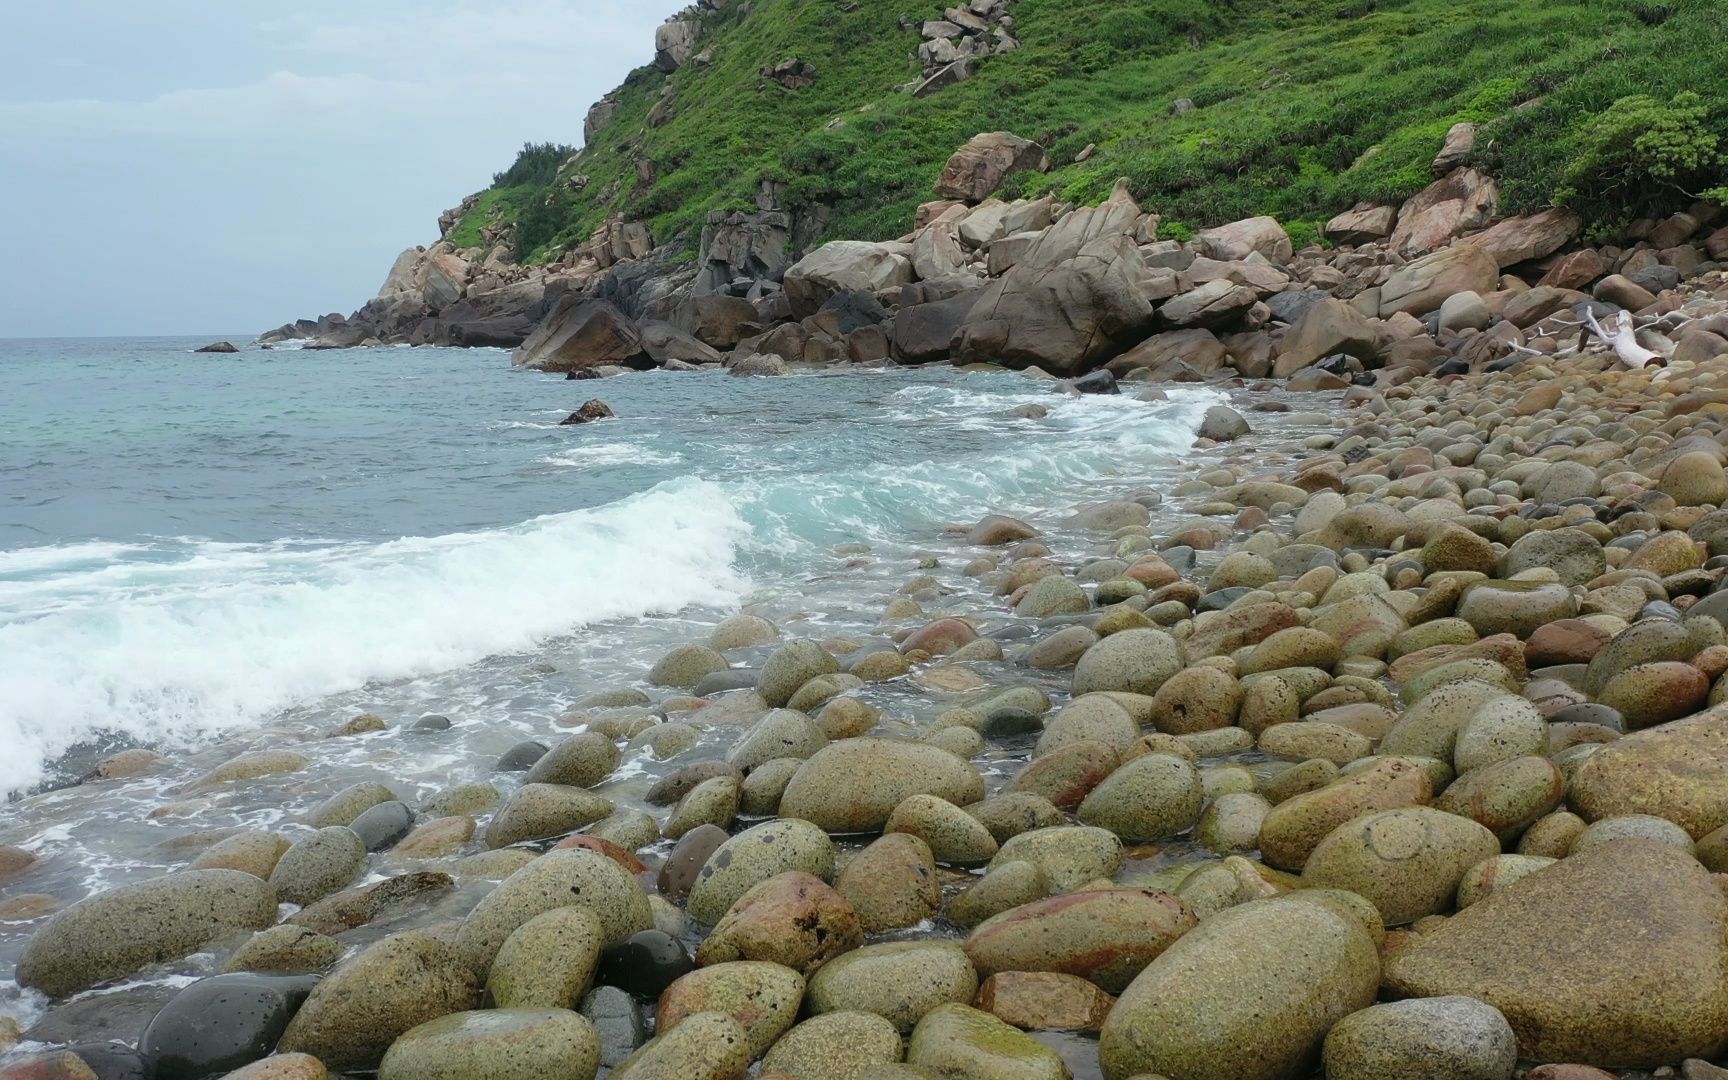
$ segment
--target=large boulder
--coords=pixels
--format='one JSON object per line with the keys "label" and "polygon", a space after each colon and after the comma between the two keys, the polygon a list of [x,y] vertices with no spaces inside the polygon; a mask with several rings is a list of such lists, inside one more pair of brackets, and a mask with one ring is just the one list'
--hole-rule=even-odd
{"label": "large boulder", "polygon": [[1223,328],[1236,324],[1259,299],[1254,289],[1221,277],[1200,285],[1169,300],[1159,311],[1160,317],[1170,325],[1181,328]]}
{"label": "large boulder", "polygon": [[1397,206],[1363,202],[1329,220],[1324,227],[1325,236],[1334,243],[1344,245],[1359,245],[1382,240],[1391,235],[1397,220]]}
{"label": "large boulder", "polygon": [[719,363],[722,359],[721,354],[692,335],[669,323],[645,320],[639,327],[641,350],[655,363],[663,365],[671,361],[690,363]]}
{"label": "large boulder", "polygon": [[1526,217],[1508,218],[1468,241],[1489,253],[1501,269],[1548,256],[1564,246],[1577,236],[1582,226],[1582,220],[1575,212],[1562,208],[1555,208]]}
{"label": "large boulder", "polygon": [[1388,955],[1385,974],[1386,989],[1401,996],[1428,997],[1457,994],[1489,1003],[1504,1013],[1518,1037],[1521,1057],[1542,1061],[1586,1061],[1602,1067],[1652,1067],[1692,1057],[1716,1058],[1728,1041],[1728,904],[1709,873],[1688,853],[1661,842],[1629,839],[1592,846],[1494,892]]}
{"label": "large boulder", "polygon": [[1276,377],[1286,378],[1330,356],[1342,353],[1367,362],[1375,357],[1377,337],[1374,327],[1355,305],[1340,299],[1324,299],[1310,306],[1285,335],[1272,372]]}
{"label": "large boulder", "polygon": [[1396,270],[1381,288],[1380,314],[1383,319],[1402,312],[1419,317],[1438,310],[1448,297],[1458,293],[1471,292],[1486,295],[1495,291],[1499,277],[1499,266],[1492,255],[1471,244],[1459,244],[1416,260]]}
{"label": "large boulder", "polygon": [[977,203],[989,198],[1012,173],[1043,168],[1044,150],[1039,144],[1006,132],[985,132],[975,136],[953,154],[942,170],[935,187],[937,197]]}
{"label": "large boulder", "polygon": [[972,288],[962,290],[943,300],[901,307],[893,323],[892,345],[894,359],[903,364],[919,364],[948,360],[954,339],[982,294],[982,289]]}
{"label": "large boulder", "polygon": [[1498,190],[1494,179],[1474,169],[1456,169],[1407,200],[1399,210],[1397,225],[1389,241],[1391,249],[1407,256],[1431,252],[1466,232],[1481,228],[1492,220],[1498,205]]}
{"label": "large boulder", "polygon": [[857,738],[831,743],[807,759],[792,776],[781,798],[780,813],[782,817],[806,819],[833,834],[880,832],[897,805],[913,795],[930,794],[962,806],[983,798],[983,781],[972,765],[935,745],[876,738]]}
{"label": "large boulder", "polygon": [[813,251],[785,272],[785,293],[796,318],[807,318],[815,314],[836,293],[855,291],[874,293],[911,282],[913,269],[909,250],[903,244],[882,244],[857,241],[832,241]]}
{"label": "large boulder", "polygon": [[1018,368],[1034,366],[1061,377],[1072,377],[1108,359],[1142,336],[1153,322],[1153,307],[1148,295],[1151,275],[1133,237],[1141,211],[1122,184],[1109,199],[1098,207],[1080,209],[1045,231],[1006,275],[985,286],[956,338],[957,362],[996,362]]}
{"label": "large boulder", "polygon": [[1143,1074],[1159,1074],[1184,1080],[1239,1080],[1243,1077],[1286,1080],[1308,1074],[1328,1030],[1340,1019],[1373,1003],[1381,974],[1375,938],[1360,916],[1324,893],[1251,902],[1211,916],[1152,961],[1125,991],[1103,1025],[1099,1051],[1107,1080],[1125,1080]]}
{"label": "large boulder", "polygon": [[1635,733],[1601,747],[1579,766],[1569,786],[1570,802],[1588,821],[1640,813],[1675,822],[1697,839],[1728,823],[1728,716],[1714,710]]}
{"label": "large boulder", "polygon": [[396,1038],[421,1024],[475,1006],[479,988],[476,977],[457,949],[425,932],[409,932],[378,941],[341,966],[316,987],[285,1030],[277,1046],[278,1052],[312,1054],[333,1070],[361,1070],[375,1068]]}
{"label": "large boulder", "polygon": [[655,36],[655,66],[662,72],[669,74],[678,70],[693,54],[700,35],[701,23],[693,19],[671,19],[657,28]]}
{"label": "large boulder", "polygon": [[1212,259],[1229,262],[1245,259],[1257,253],[1273,263],[1282,264],[1289,262],[1293,253],[1293,246],[1288,234],[1275,218],[1262,216],[1241,220],[1201,231],[1194,236],[1194,245],[1203,254]]}
{"label": "large boulder", "polygon": [[214,869],[181,872],[109,890],[85,899],[59,912],[31,937],[17,963],[15,977],[19,985],[59,998],[129,974],[147,965],[179,959],[225,937],[270,926],[275,920],[277,899],[274,888],[256,876],[236,870]]}
{"label": "large boulder", "polygon": [[636,324],[610,303],[577,295],[568,295],[560,301],[511,357],[515,366],[551,372],[572,372],[603,365],[627,363],[643,353],[642,336]]}

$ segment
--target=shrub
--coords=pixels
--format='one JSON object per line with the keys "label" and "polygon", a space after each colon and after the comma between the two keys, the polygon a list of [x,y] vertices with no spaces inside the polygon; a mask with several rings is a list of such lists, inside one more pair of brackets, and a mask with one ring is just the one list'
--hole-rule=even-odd
{"label": "shrub", "polygon": [[505,171],[494,175],[494,186],[502,188],[525,186],[545,187],[553,183],[562,164],[576,152],[572,146],[549,143],[526,143],[512,165]]}
{"label": "shrub", "polygon": [[1724,161],[1719,134],[1709,129],[1707,111],[1697,93],[1683,92],[1664,102],[1645,94],[1623,96],[1604,111],[1582,123],[1564,141],[1565,161],[1553,196],[1556,203],[1600,214],[1624,208],[1670,201],[1677,196],[1689,198],[1719,174]]}

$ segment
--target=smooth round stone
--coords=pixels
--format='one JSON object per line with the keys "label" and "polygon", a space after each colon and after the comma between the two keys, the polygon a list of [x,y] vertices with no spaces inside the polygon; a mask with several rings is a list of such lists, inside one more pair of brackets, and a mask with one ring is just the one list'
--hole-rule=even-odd
{"label": "smooth round stone", "polygon": [[962,1004],[945,1004],[930,1011],[917,1024],[910,1041],[907,1057],[908,1063],[928,1069],[940,1076],[987,1080],[1067,1080],[1071,1074],[1056,1051],[992,1015]]}
{"label": "smooth round stone", "polygon": [[449,730],[452,726],[451,720],[446,716],[434,714],[424,715],[412,725],[409,730],[410,734],[433,734]]}
{"label": "smooth round stone", "polygon": [[916,925],[936,913],[941,903],[941,885],[929,846],[920,838],[906,833],[889,833],[875,840],[850,860],[834,881],[835,888],[852,906],[864,931],[874,933]]}
{"label": "smooth round stone", "polygon": [[592,1024],[578,1013],[564,1009],[493,1009],[455,1013],[427,1022],[405,1033],[390,1048],[379,1067],[378,1080],[545,1080],[552,1077],[591,1078],[600,1066],[600,1042]]}
{"label": "smooth round stone", "polygon": [[309,973],[325,970],[335,964],[346,948],[335,939],[300,926],[282,924],[254,934],[237,948],[224,963],[222,969],[223,973],[254,972]]}
{"label": "smooth round stone", "polygon": [[1099,784],[1083,801],[1077,814],[1083,823],[1108,830],[1127,841],[1146,841],[1162,839],[1185,832],[1199,822],[1204,800],[1199,774],[1192,764],[1172,754],[1152,753],[1129,761]]}
{"label": "smooth round stone", "polygon": [[395,794],[388,786],[374,782],[364,782],[350,786],[327,799],[311,812],[306,821],[315,828],[349,825],[368,808],[397,799]]}
{"label": "smooth round stone", "polygon": [[754,689],[760,678],[760,670],[752,668],[733,668],[729,670],[715,672],[703,678],[690,692],[694,696],[705,698],[735,690]]}
{"label": "smooth round stone", "polygon": [[839,672],[838,662],[816,642],[799,640],[791,642],[777,650],[762,667],[756,688],[770,708],[784,707],[805,683],[820,676]]}
{"label": "smooth round stone", "polygon": [[1271,803],[1261,796],[1251,792],[1233,792],[1218,795],[1207,807],[1196,828],[1194,840],[1208,850],[1221,855],[1249,853],[1257,849],[1260,831],[1266,815],[1271,809]]}
{"label": "smooth round stone", "polygon": [[425,932],[410,931],[380,940],[343,964],[317,985],[290,1023],[276,1047],[279,1053],[303,1052],[318,1057],[330,1070],[365,1070],[375,1067],[398,1037],[418,1025],[448,1014],[474,1007],[479,990],[474,971],[457,949]]}
{"label": "smooth round stone", "polygon": [[483,978],[504,942],[517,928],[543,912],[568,905],[590,908],[604,927],[607,943],[619,942],[652,925],[652,915],[646,895],[631,873],[603,854],[579,848],[564,848],[539,856],[508,877],[473,909],[456,934],[455,945],[475,972]]}
{"label": "smooth round stone", "polygon": [[311,976],[270,976],[250,974],[230,974],[201,979],[176,994],[149,1023],[140,1039],[139,1050],[156,1080],[195,1080],[239,1068],[268,1055],[318,979]]}
{"label": "smooth round stone", "polygon": [[714,825],[723,829],[730,826],[738,811],[740,800],[740,785],[732,777],[715,777],[700,784],[681,800],[661,830],[665,838],[677,840],[701,825]]}
{"label": "smooth round stone", "polygon": [[1003,708],[994,711],[986,718],[981,732],[986,739],[996,742],[1008,742],[1037,734],[1043,730],[1043,718],[1038,714],[1027,710],[1015,708]]}
{"label": "smooth round stone", "polygon": [[1481,704],[1459,730],[1451,761],[1459,774],[1527,755],[1542,755],[1548,748],[1547,722],[1533,704],[1517,697],[1501,696]]}
{"label": "smooth round stone", "polygon": [[499,772],[516,772],[527,771],[542,757],[548,752],[548,747],[536,741],[523,741],[505,751],[498,759],[494,767]]}
{"label": "smooth round stone", "polygon": [[347,886],[358,874],[365,863],[367,853],[365,845],[351,828],[334,826],[319,831],[297,842],[286,851],[278,861],[269,879],[279,900],[306,906]]}
{"label": "smooth round stone", "polygon": [[704,781],[722,776],[743,780],[743,772],[735,766],[723,761],[702,761],[685,766],[663,777],[652,785],[644,797],[645,801],[651,806],[669,806],[675,804]]}
{"label": "smooth round stone", "polygon": [[622,943],[606,948],[600,955],[595,978],[602,984],[616,987],[641,998],[655,999],[671,984],[695,968],[694,962],[685,946],[674,937],[654,928],[633,934]]}
{"label": "smooth round stone", "polygon": [[227,869],[243,871],[267,880],[280,857],[292,844],[287,838],[278,834],[247,830],[224,839],[201,852],[191,865],[190,869]]}
{"label": "smooth round stone", "polygon": [[1397,926],[1450,910],[1461,879],[1470,868],[1500,853],[1500,843],[1489,829],[1471,820],[1427,807],[1411,807],[1364,815],[1341,826],[1323,839],[1306,861],[1302,880],[1312,885],[1355,892],[1375,904],[1387,926]]}
{"label": "smooth round stone", "polygon": [[438,792],[424,799],[421,806],[423,812],[432,817],[472,816],[499,804],[501,797],[497,789],[489,783],[478,782],[457,785]]}
{"label": "smooth round stone", "polygon": [[1152,721],[1160,732],[1182,735],[1221,729],[1235,725],[1243,703],[1244,689],[1235,676],[1217,667],[1197,666],[1184,669],[1165,682],[1154,696]]}
{"label": "smooth round stone", "polygon": [[1374,937],[1359,918],[1343,914],[1324,895],[1295,899],[1310,889],[1289,898],[1256,901],[1220,912],[1186,934],[1150,964],[1119,999],[1102,1028],[1099,1051],[1105,1077],[1117,1080],[1153,1073],[1193,1080],[1237,1080],[1251,1076],[1296,1077],[1313,1059],[1329,1029],[1340,1019],[1373,1003],[1379,980],[1379,955]]}
{"label": "smooth round stone", "polygon": [[1072,690],[1076,697],[1094,691],[1124,691],[1153,696],[1163,683],[1183,668],[1183,647],[1167,634],[1157,630],[1139,629],[1114,634],[1088,649],[1076,664]]}
{"label": "smooth round stone", "polygon": [[701,966],[745,960],[772,962],[806,975],[833,957],[863,944],[862,924],[852,904],[837,890],[812,875],[793,870],[756,885],[735,903],[697,950],[696,959]]}
{"label": "smooth round stone", "polygon": [[580,1011],[594,1026],[601,1046],[601,1065],[607,1068],[615,1068],[639,1048],[647,1038],[647,1024],[641,1005],[628,993],[618,988],[602,985],[594,988],[582,1000]]}
{"label": "smooth round stone", "polygon": [[805,992],[805,979],[793,970],[772,962],[736,961],[705,966],[679,979],[659,997],[655,1029],[663,1035],[672,1032],[686,1017],[715,1012],[732,1016],[744,1029],[751,1059],[759,1058],[794,1024]]}
{"label": "smooth round stone", "polygon": [[552,784],[588,788],[599,783],[616,768],[621,754],[611,739],[597,732],[589,731],[567,737],[534,761],[524,781],[528,784]]}
{"label": "smooth round stone", "polygon": [[1014,861],[993,867],[949,903],[946,914],[949,920],[959,927],[973,927],[1007,911],[1045,898],[1049,891],[1043,873],[1030,862]]}
{"label": "smooth round stone", "polygon": [[906,833],[917,836],[928,844],[936,862],[960,866],[977,866],[988,862],[998,851],[997,841],[981,823],[950,802],[928,795],[914,795],[903,801],[890,816],[884,827],[884,833]]}
{"label": "smooth round stone", "polygon": [[656,1037],[616,1067],[607,1080],[736,1080],[744,1075],[751,1062],[750,1049],[745,1030],[735,1018],[720,1012],[707,1012],[687,1017],[675,1028]]}
{"label": "smooth round stone", "polygon": [[1033,830],[1014,836],[1002,844],[990,867],[994,869],[1010,862],[1023,861],[1037,867],[1053,893],[1070,892],[1094,880],[1114,877],[1123,860],[1123,844],[1118,836],[1106,829],[1087,826],[1058,826]]}
{"label": "smooth round stone", "polygon": [[511,933],[495,957],[487,982],[488,993],[498,1008],[567,1008],[583,995],[593,978],[599,961],[605,932],[597,917],[586,907],[560,907],[538,914]]}
{"label": "smooth round stone", "polygon": [[823,966],[810,978],[806,996],[807,1008],[814,1016],[837,1011],[868,1012],[885,1018],[903,1032],[910,1032],[924,1015],[944,1003],[970,1003],[978,988],[977,972],[957,943],[937,941],[900,941],[868,946],[843,954]]}
{"label": "smooth round stone", "polygon": [[1065,824],[1067,819],[1055,805],[1042,796],[1029,793],[1006,792],[964,807],[965,812],[980,822],[1000,844],[1023,832]]}
{"label": "smooth round stone", "polygon": [[1594,724],[1616,731],[1626,731],[1624,717],[1611,707],[1597,703],[1580,703],[1567,706],[1548,715],[1549,724]]}
{"label": "smooth round stone", "polygon": [[685,645],[674,649],[655,664],[648,673],[648,682],[654,686],[681,689],[689,689],[699,684],[703,678],[713,673],[727,670],[729,665],[725,657],[714,648],[698,645]]}
{"label": "smooth round stone", "polygon": [[798,1024],[778,1040],[763,1059],[763,1075],[780,1074],[799,1080],[863,1080],[873,1065],[898,1063],[902,1059],[903,1045],[899,1031],[886,1018],[863,1012],[838,1011],[817,1016]]}
{"label": "smooth round stone", "polygon": [[799,870],[829,881],[834,875],[835,848],[827,834],[806,820],[785,818],[753,827],[721,844],[704,864],[690,890],[687,909],[694,920],[710,927],[722,918],[727,910],[754,885],[787,871]]}
{"label": "smooth round stone", "polygon": [[1469,818],[1488,828],[1504,841],[1514,839],[1529,825],[1558,806],[1566,793],[1565,777],[1556,763],[1542,757],[1531,755],[1491,765],[1463,774],[1435,799],[1434,806],[1441,810]]}
{"label": "smooth round stone", "polygon": [[1460,912],[1499,890],[1503,890],[1519,880],[1555,863],[1556,858],[1517,854],[1496,856],[1468,870],[1459,884],[1456,905]]}
{"label": "smooth round stone", "polygon": [[730,617],[720,623],[710,635],[710,647],[723,651],[765,644],[776,639],[780,633],[771,621],[756,615],[741,614]]}
{"label": "smooth round stone", "polygon": [[714,852],[730,838],[726,830],[714,825],[700,825],[683,835],[674,846],[658,872],[656,888],[661,895],[673,900],[680,900],[687,896],[703,866]]}
{"label": "smooth round stone", "polygon": [[609,800],[586,790],[557,784],[528,783],[519,788],[494,815],[486,827],[485,840],[488,847],[495,849],[527,841],[551,839],[562,836],[607,817],[615,809]]}
{"label": "smooth round stone", "polygon": [[981,976],[1014,971],[1056,972],[1082,977],[1115,994],[1125,989],[1146,965],[1197,924],[1196,916],[1175,895],[1151,889],[1116,888],[1092,888],[1036,902],[1001,913],[978,926],[964,943],[966,953]]}
{"label": "smooth round stone", "polygon": [[1574,842],[1571,853],[1575,854],[1595,846],[1625,839],[1640,839],[1667,844],[1690,854],[1693,850],[1693,841],[1689,833],[1678,825],[1663,818],[1641,814],[1632,814],[1601,819],[1590,825]]}
{"label": "smooth round stone", "polygon": [[896,806],[914,794],[931,794],[962,806],[984,796],[982,776],[968,763],[935,746],[891,739],[859,738],[831,743],[817,751],[798,769],[784,790],[780,810],[782,817],[802,819],[835,834],[879,832]]}
{"label": "smooth round stone", "polygon": [[413,827],[414,816],[412,811],[404,802],[392,801],[379,804],[368,809],[354,819],[350,826],[368,852],[376,852],[388,849],[407,836]]}
{"label": "smooth round stone", "polygon": [[1517,1063],[1517,1039],[1505,1017],[1492,1006],[1467,997],[1449,996],[1379,1004],[1343,1018],[1325,1039],[1323,1060],[1327,1080],[1510,1080]]}

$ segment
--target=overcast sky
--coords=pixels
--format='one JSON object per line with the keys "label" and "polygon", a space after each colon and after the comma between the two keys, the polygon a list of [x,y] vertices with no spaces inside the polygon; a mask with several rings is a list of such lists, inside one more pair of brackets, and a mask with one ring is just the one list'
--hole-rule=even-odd
{"label": "overcast sky", "polygon": [[488,183],[526,140],[579,143],[586,108],[633,68],[652,60],[654,27],[685,3],[661,0],[301,0],[291,5],[205,0],[58,0],[8,6],[6,61],[0,65],[0,208],[9,252],[0,263],[0,337],[259,332],[297,317],[352,310],[374,294],[398,251],[435,240],[437,214]]}

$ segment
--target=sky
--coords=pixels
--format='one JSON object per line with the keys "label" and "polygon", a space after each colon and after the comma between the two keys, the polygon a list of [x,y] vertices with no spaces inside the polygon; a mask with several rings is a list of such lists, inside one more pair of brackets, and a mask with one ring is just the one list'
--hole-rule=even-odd
{"label": "sky", "polygon": [[242,0],[55,0],[51,3],[7,5],[7,58],[0,66],[0,215],[9,251],[0,262],[0,337],[258,333],[298,317],[352,311],[374,295],[400,250],[436,241],[438,213],[487,186],[525,141],[580,143],[586,109],[634,68],[652,61],[654,28],[685,2],[656,0],[303,0],[290,5]]}

